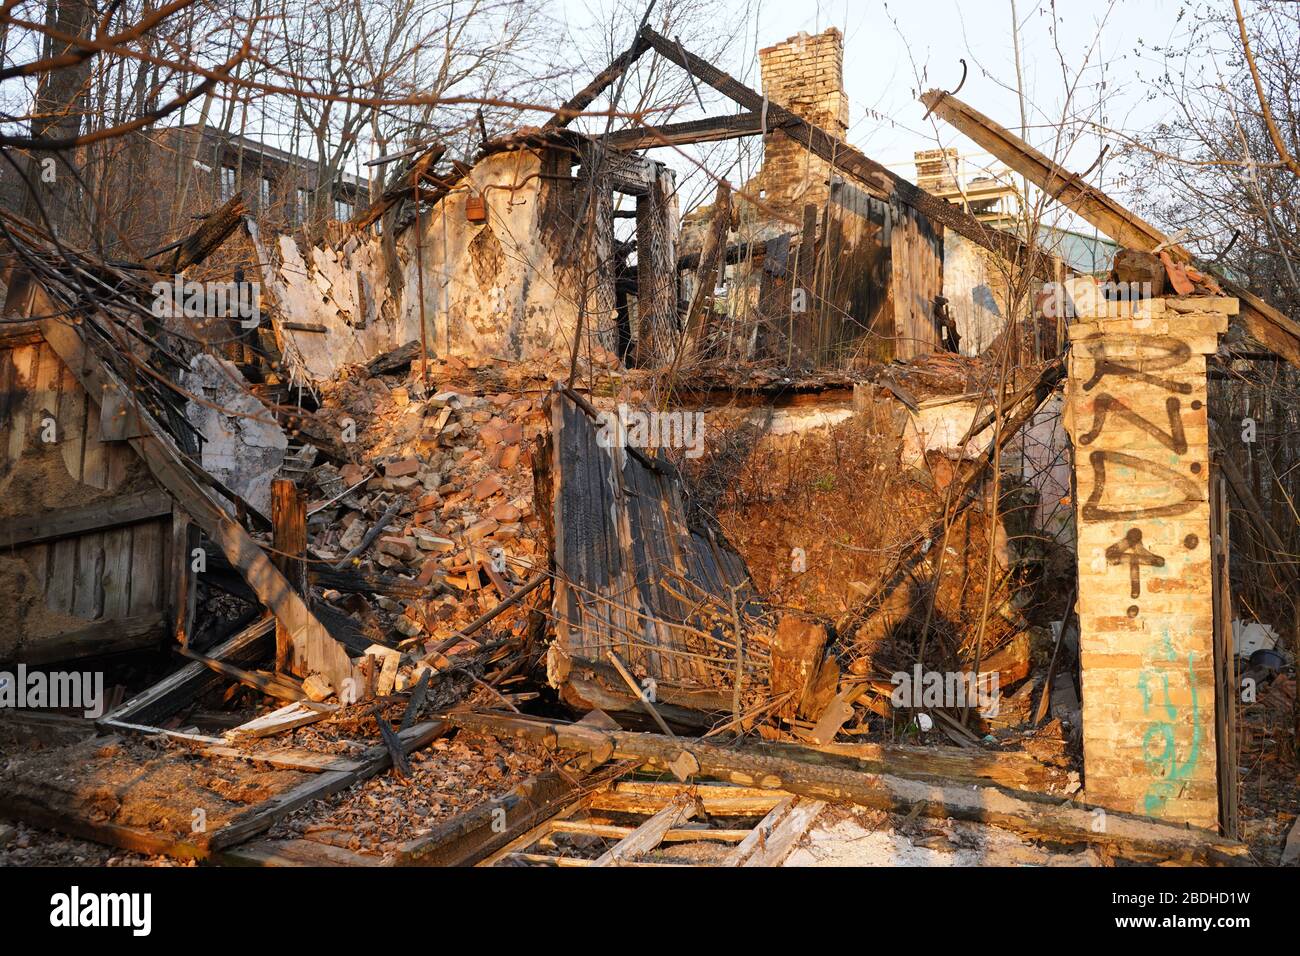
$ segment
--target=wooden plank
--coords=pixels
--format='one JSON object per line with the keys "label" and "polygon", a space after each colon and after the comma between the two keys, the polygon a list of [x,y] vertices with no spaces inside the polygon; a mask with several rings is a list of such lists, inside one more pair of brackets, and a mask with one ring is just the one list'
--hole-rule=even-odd
{"label": "wooden plank", "polygon": [[50,541],[96,531],[103,531],[169,514],[172,507],[171,497],[159,489],[149,489],[82,506],[61,509],[39,515],[7,519],[0,529],[0,549]]}
{"label": "wooden plank", "polygon": [[223,744],[214,744],[198,749],[203,755],[216,758],[240,760],[253,763],[264,763],[274,767],[316,773],[339,771],[357,771],[365,766],[363,762],[344,758],[334,754],[321,753],[301,748],[289,747],[266,751],[247,751]]}
{"label": "wooden plank", "polygon": [[599,867],[616,866],[635,861],[637,857],[652,851],[660,844],[668,831],[676,828],[694,816],[696,809],[695,801],[689,793],[681,793],[675,797],[661,810],[652,816],[594,861],[593,865]]}
{"label": "wooden plank", "polygon": [[173,634],[178,644],[188,647],[197,605],[197,584],[192,555],[199,542],[198,530],[182,509],[176,508],[172,514],[172,524],[167,561],[169,576],[169,606],[173,624]]}
{"label": "wooden plank", "polygon": [[[56,437],[68,474],[76,480],[81,481],[84,440],[85,412],[87,401],[86,390],[71,368],[65,368],[61,383],[58,415],[56,425]],[[68,361],[60,354],[66,367]]]}
{"label": "wooden plank", "polygon": [[137,525],[133,529],[132,552],[132,577],[131,608],[133,613],[155,609],[162,610],[165,602],[162,587],[162,577],[168,571],[164,559],[164,527],[170,532],[170,518]]}
{"label": "wooden plank", "polygon": [[63,365],[56,353],[43,341],[37,346],[38,356],[38,365],[31,394],[22,396],[18,399],[29,406],[32,416],[32,421],[37,427],[33,430],[39,440],[40,430],[39,423],[49,417],[57,422],[59,402],[59,395],[64,373]]}
{"label": "wooden plank", "polygon": [[706,319],[706,308],[711,308],[718,277],[720,257],[725,246],[731,218],[731,196],[730,185],[722,179],[717,186],[710,224],[701,253],[700,266],[696,275],[697,285],[688,311],[685,329],[685,348],[692,349],[707,336],[711,322]]}
{"label": "wooden plank", "polygon": [[149,736],[161,736],[182,743],[194,746],[223,746],[226,742],[221,738],[175,730],[114,720],[110,718],[105,718],[99,721],[100,726],[107,730],[139,733]]}
{"label": "wooden plank", "polygon": [[89,399],[86,404],[86,417],[84,425],[84,438],[82,472],[81,479],[83,483],[100,490],[109,489],[108,464],[108,447],[101,438],[100,421],[100,408],[96,399]]}
{"label": "wooden plank", "polygon": [[[222,681],[203,664],[192,662],[126,701],[104,717],[108,719],[146,724],[161,721],[211,687]],[[274,619],[268,616],[254,623],[207,652],[209,658],[222,661],[244,661],[259,655],[274,629]]]}
{"label": "wooden plank", "polygon": [[29,641],[22,646],[21,661],[30,666],[46,665],[83,658],[159,647],[165,639],[168,630],[161,614],[154,612],[97,622],[76,630],[49,637]]}
{"label": "wooden plank", "polygon": [[757,867],[778,866],[798,841],[809,829],[826,806],[824,801],[797,798],[785,802],[757,825],[748,837],[724,861],[724,866]]}
{"label": "wooden plank", "polygon": [[110,389],[100,395],[100,439],[106,442],[119,442],[136,437],[141,437],[147,434],[136,413],[136,401],[134,396],[125,395]]}
{"label": "wooden plank", "polygon": [[49,547],[49,573],[46,581],[45,602],[48,609],[71,616],[73,607],[78,543],[76,538],[68,538],[52,543]]}
{"label": "wooden plank", "polygon": [[[789,796],[777,791],[719,784],[691,786],[709,816],[734,817],[763,816]],[[633,781],[623,781],[606,791],[593,794],[589,802],[589,809],[622,813],[651,814],[663,808],[674,795],[687,787],[676,784],[649,784]]]}
{"label": "wooden plank", "polygon": [[103,605],[102,580],[104,575],[105,561],[103,534],[91,533],[77,537],[77,566],[72,611],[73,615],[88,620],[95,620],[103,616]]}
{"label": "wooden plank", "polygon": [[34,410],[32,406],[32,392],[38,369],[40,346],[23,346],[11,350],[9,354],[13,379],[9,385],[11,400],[9,419],[7,459],[11,464],[16,464],[22,457],[29,443],[34,423]]}
{"label": "wooden plank", "polygon": [[[735,843],[746,838],[753,831],[745,830],[699,827],[667,830],[662,839],[662,843],[683,842],[718,842]],[[587,820],[552,821],[549,827],[550,833],[563,833],[594,836],[620,840],[634,832],[634,827],[599,823]]]}
{"label": "wooden plank", "polygon": [[299,687],[289,680],[276,674],[255,673],[228,663],[210,658],[186,647],[178,648],[179,653],[206,666],[213,671],[277,699],[295,702],[304,699],[305,695]]}
{"label": "wooden plank", "polygon": [[103,617],[111,620],[125,616],[129,613],[132,584],[132,531],[128,526],[103,532],[104,569],[101,584],[103,599]]}
{"label": "wooden plank", "polygon": [[[305,499],[292,480],[275,478],[272,483],[273,562],[297,594],[302,595],[307,593],[305,554],[307,543]],[[292,648],[292,636],[282,621],[277,626],[275,667],[278,672],[287,669]]]}
{"label": "wooden plank", "polygon": [[738,843],[724,859],[721,865],[730,867],[744,866],[751,856],[761,849],[768,835],[788,814],[798,798],[790,797],[777,803],[765,817],[749,831],[748,835]]}
{"label": "wooden plank", "polygon": [[767,131],[762,128],[761,114],[754,112],[742,112],[728,116],[708,117],[703,119],[660,126],[646,126],[612,132],[603,141],[606,146],[613,149],[628,151],[720,141],[757,135],[773,131],[776,127],[770,122]]}
{"label": "wooden plank", "polygon": [[671,355],[678,328],[678,298],[676,264],[676,239],[678,228],[677,199],[672,171],[662,167],[647,194],[636,199],[636,222],[638,290],[636,353],[639,362],[648,366],[665,360]]}
{"label": "wooden plank", "polygon": [[303,700],[290,703],[270,713],[255,718],[228,731],[227,736],[232,738],[243,737],[257,738],[274,735],[319,721],[337,711],[337,706]]}

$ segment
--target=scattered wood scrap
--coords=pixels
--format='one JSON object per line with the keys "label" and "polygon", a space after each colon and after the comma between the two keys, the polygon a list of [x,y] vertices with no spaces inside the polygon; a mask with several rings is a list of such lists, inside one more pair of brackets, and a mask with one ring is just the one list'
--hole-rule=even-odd
{"label": "scattered wood scrap", "polygon": [[987,822],[1032,839],[1102,845],[1117,856],[1144,861],[1167,860],[1241,866],[1247,862],[1246,846],[1213,834],[1107,810],[1107,826],[1098,829],[1091,807],[1058,805],[1049,799],[1033,799],[991,786],[954,786],[909,779],[886,773],[866,772],[851,766],[816,763],[696,740],[643,733],[604,731],[578,725],[489,713],[456,712],[445,716],[450,724],[478,732],[543,741],[563,749],[585,751],[612,746],[615,759],[634,759],[666,771],[685,752],[692,754],[700,775],[766,789],[777,789],[820,800],[844,802],[877,809],[906,812],[920,806],[921,815]]}

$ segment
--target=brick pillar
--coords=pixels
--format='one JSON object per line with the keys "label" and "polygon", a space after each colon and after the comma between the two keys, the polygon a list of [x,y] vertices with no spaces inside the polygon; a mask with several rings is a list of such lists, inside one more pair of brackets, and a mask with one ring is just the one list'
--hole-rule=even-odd
{"label": "brick pillar", "polygon": [[1209,509],[1206,355],[1213,353],[1238,300],[1202,297],[1117,303],[1092,295],[1075,280],[1071,285],[1077,317],[1071,327],[1066,423],[1075,445],[1085,782],[1089,803],[1213,829],[1217,827],[1214,654]]}
{"label": "brick pillar", "polygon": [[[845,137],[848,127],[848,99],[843,88],[843,36],[837,28],[831,28],[815,36],[801,33],[781,43],[759,51],[763,92],[769,99],[840,139]],[[832,170],[828,164],[780,132],[765,136],[763,165],[758,178],[758,188],[765,191],[764,202],[787,215],[794,222],[801,221],[803,204],[811,203],[821,209],[829,194],[828,180]]]}

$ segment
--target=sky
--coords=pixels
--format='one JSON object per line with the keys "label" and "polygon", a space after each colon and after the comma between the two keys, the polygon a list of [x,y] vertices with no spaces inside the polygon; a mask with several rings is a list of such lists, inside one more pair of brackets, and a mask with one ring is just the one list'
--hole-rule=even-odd
{"label": "sky", "polygon": [[[845,33],[845,86],[850,99],[850,142],[886,165],[909,162],[914,150],[935,147],[936,129],[916,99],[917,91],[937,87],[951,90],[961,79],[961,59],[968,61],[968,77],[959,95],[964,101],[1017,132],[1021,117],[1017,95],[1011,0],[918,0],[908,3],[873,0],[826,0],[808,3],[766,3],[759,13],[758,33],[765,46],[804,30],[811,34],[835,25]],[[1138,51],[1139,38],[1147,48],[1163,44],[1183,31],[1177,15],[1185,4],[1168,0],[1065,0],[1054,7],[1045,0],[1016,0],[1014,6],[1019,29],[1023,81],[1031,144],[1048,146],[1065,104],[1062,60],[1071,83],[1078,79],[1074,94],[1076,107],[1095,113],[1105,87],[1103,113],[1111,124],[1135,129],[1150,124],[1158,107],[1142,103],[1144,87],[1138,76],[1154,68],[1154,58]],[[939,122],[937,136],[965,154],[978,148]],[[1089,164],[1101,147],[1095,139],[1077,146]],[[1059,46],[1052,33],[1054,15]]]}
{"label": "sky", "polygon": [[[913,151],[954,146],[970,165],[999,165],[940,119],[927,119],[916,94],[934,87],[952,90],[961,79],[963,58],[969,70],[959,98],[1017,133],[1022,122],[1016,80],[1012,0],[795,0],[716,0],[718,22],[741,35],[722,66],[754,89],[760,87],[757,51],[801,32],[816,33],[835,25],[845,36],[844,85],[850,101],[849,142],[907,179],[914,179]],[[1071,85],[1074,116],[1132,132],[1149,127],[1160,120],[1167,101],[1150,97],[1149,78],[1164,69],[1159,47],[1178,44],[1190,21],[1188,0],[1056,0],[1013,0],[1018,29],[1028,141],[1080,173],[1092,166],[1106,141],[1091,127],[1072,125],[1065,144],[1056,142]],[[1133,193],[1122,165],[1109,157],[1088,178],[1120,199]],[[735,112],[734,105],[705,90],[709,114]],[[593,0],[559,0],[576,20]],[[655,157],[676,166],[684,160],[659,149]],[[702,115],[694,108],[680,120]]]}

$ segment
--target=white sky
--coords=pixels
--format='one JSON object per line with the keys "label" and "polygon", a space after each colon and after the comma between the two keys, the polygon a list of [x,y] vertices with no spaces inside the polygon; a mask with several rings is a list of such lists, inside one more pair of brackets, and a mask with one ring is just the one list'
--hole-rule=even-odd
{"label": "white sky", "polygon": [[[849,142],[906,178],[914,178],[913,151],[942,145],[956,147],[964,157],[980,149],[937,119],[926,120],[916,93],[936,86],[951,90],[961,78],[961,58],[970,67],[960,98],[1016,133],[1021,129],[1013,46],[1011,0],[810,0],[715,0],[719,23],[742,37],[722,67],[753,88],[760,88],[757,50],[803,31],[815,33],[836,25],[845,35],[844,82],[850,102]],[[1154,48],[1173,45],[1187,29],[1185,3],[1178,0],[1057,0],[1016,0],[1029,142],[1081,173],[1094,163],[1105,140],[1081,125],[1070,126],[1063,145],[1053,143],[1063,118],[1067,83],[1074,84],[1073,116],[1135,133],[1158,122],[1167,106],[1142,79],[1164,70],[1163,58]],[[1113,141],[1106,162],[1088,178],[1123,200],[1133,189],[1112,157],[1120,144]],[[557,0],[562,16],[577,25],[600,0]],[[736,107],[704,88],[709,114],[733,113]],[[655,157],[678,167],[686,161],[660,149]],[[694,106],[674,119],[694,118],[700,111]],[[992,163],[987,154],[970,156],[971,163]]]}

